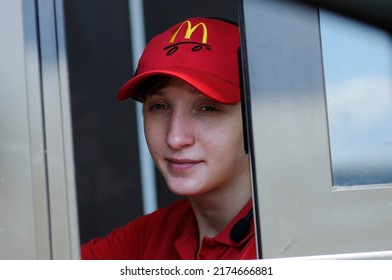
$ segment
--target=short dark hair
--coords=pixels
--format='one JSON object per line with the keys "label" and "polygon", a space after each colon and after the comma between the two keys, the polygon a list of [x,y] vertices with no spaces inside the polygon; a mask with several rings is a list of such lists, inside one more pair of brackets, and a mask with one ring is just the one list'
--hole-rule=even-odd
{"label": "short dark hair", "polygon": [[148,96],[163,88],[169,84],[169,83],[173,78],[173,77],[165,75],[154,75],[149,77],[140,85],[139,85],[135,99],[143,103],[145,103],[144,102]]}

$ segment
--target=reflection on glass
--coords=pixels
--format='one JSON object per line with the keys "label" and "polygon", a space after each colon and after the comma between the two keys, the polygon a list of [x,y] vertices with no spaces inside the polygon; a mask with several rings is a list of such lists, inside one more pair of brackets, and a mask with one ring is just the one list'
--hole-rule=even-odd
{"label": "reflection on glass", "polygon": [[382,31],[336,15],[325,11],[320,11],[320,22],[325,79],[333,175],[333,181],[335,186],[363,185],[392,183],[392,37]]}

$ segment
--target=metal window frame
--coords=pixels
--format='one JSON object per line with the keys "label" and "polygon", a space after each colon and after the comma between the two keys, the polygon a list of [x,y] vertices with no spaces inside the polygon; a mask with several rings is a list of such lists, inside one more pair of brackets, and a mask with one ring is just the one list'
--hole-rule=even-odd
{"label": "metal window frame", "polygon": [[0,68],[6,75],[2,75],[1,89],[5,92],[1,95],[2,116],[0,142],[0,190],[1,194],[0,237],[0,259],[79,259],[79,238],[75,187],[71,120],[62,1],[58,0],[49,1],[43,0],[9,0],[2,3],[3,14],[2,21],[4,28],[0,30],[7,44],[3,45],[1,57],[3,63]]}
{"label": "metal window frame", "polygon": [[48,190],[50,225],[51,253],[53,259],[79,259],[79,235],[77,213],[76,189],[74,169],[73,146],[69,89],[67,59],[63,10],[63,2],[59,0],[51,1],[36,1],[38,20],[41,71],[41,80],[43,115],[45,138],[46,166]]}
{"label": "metal window frame", "polygon": [[331,256],[345,258],[392,258],[392,223],[390,223],[390,201],[392,190],[391,186],[377,189],[364,188],[348,190],[333,187],[322,63],[318,11],[317,7],[309,7],[292,1],[254,0],[243,0],[240,6],[243,20],[241,27],[243,60],[248,74],[244,83],[248,88],[246,103],[250,104],[248,118],[252,120],[250,130],[251,141],[250,148],[253,175],[256,224],[258,239],[258,252],[260,258],[279,258],[312,256],[316,258],[327,258]]}

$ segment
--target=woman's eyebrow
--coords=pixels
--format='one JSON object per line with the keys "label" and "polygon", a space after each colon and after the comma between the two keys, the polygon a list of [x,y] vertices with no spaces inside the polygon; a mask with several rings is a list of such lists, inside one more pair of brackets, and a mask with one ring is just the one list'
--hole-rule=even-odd
{"label": "woman's eyebrow", "polygon": [[192,88],[191,93],[194,94],[201,94],[199,95],[203,94],[198,90],[196,88]]}
{"label": "woman's eyebrow", "polygon": [[152,92],[147,94],[147,97],[162,96],[164,95],[163,91],[162,93],[161,90],[156,90],[158,91],[154,91]]}

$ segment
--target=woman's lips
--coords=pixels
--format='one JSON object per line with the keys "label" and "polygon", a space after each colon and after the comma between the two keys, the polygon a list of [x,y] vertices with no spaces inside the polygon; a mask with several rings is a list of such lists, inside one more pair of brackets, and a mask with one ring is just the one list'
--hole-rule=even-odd
{"label": "woman's lips", "polygon": [[187,159],[169,158],[165,159],[167,160],[170,170],[171,169],[174,171],[186,171],[191,169],[196,166],[202,162],[201,160]]}

